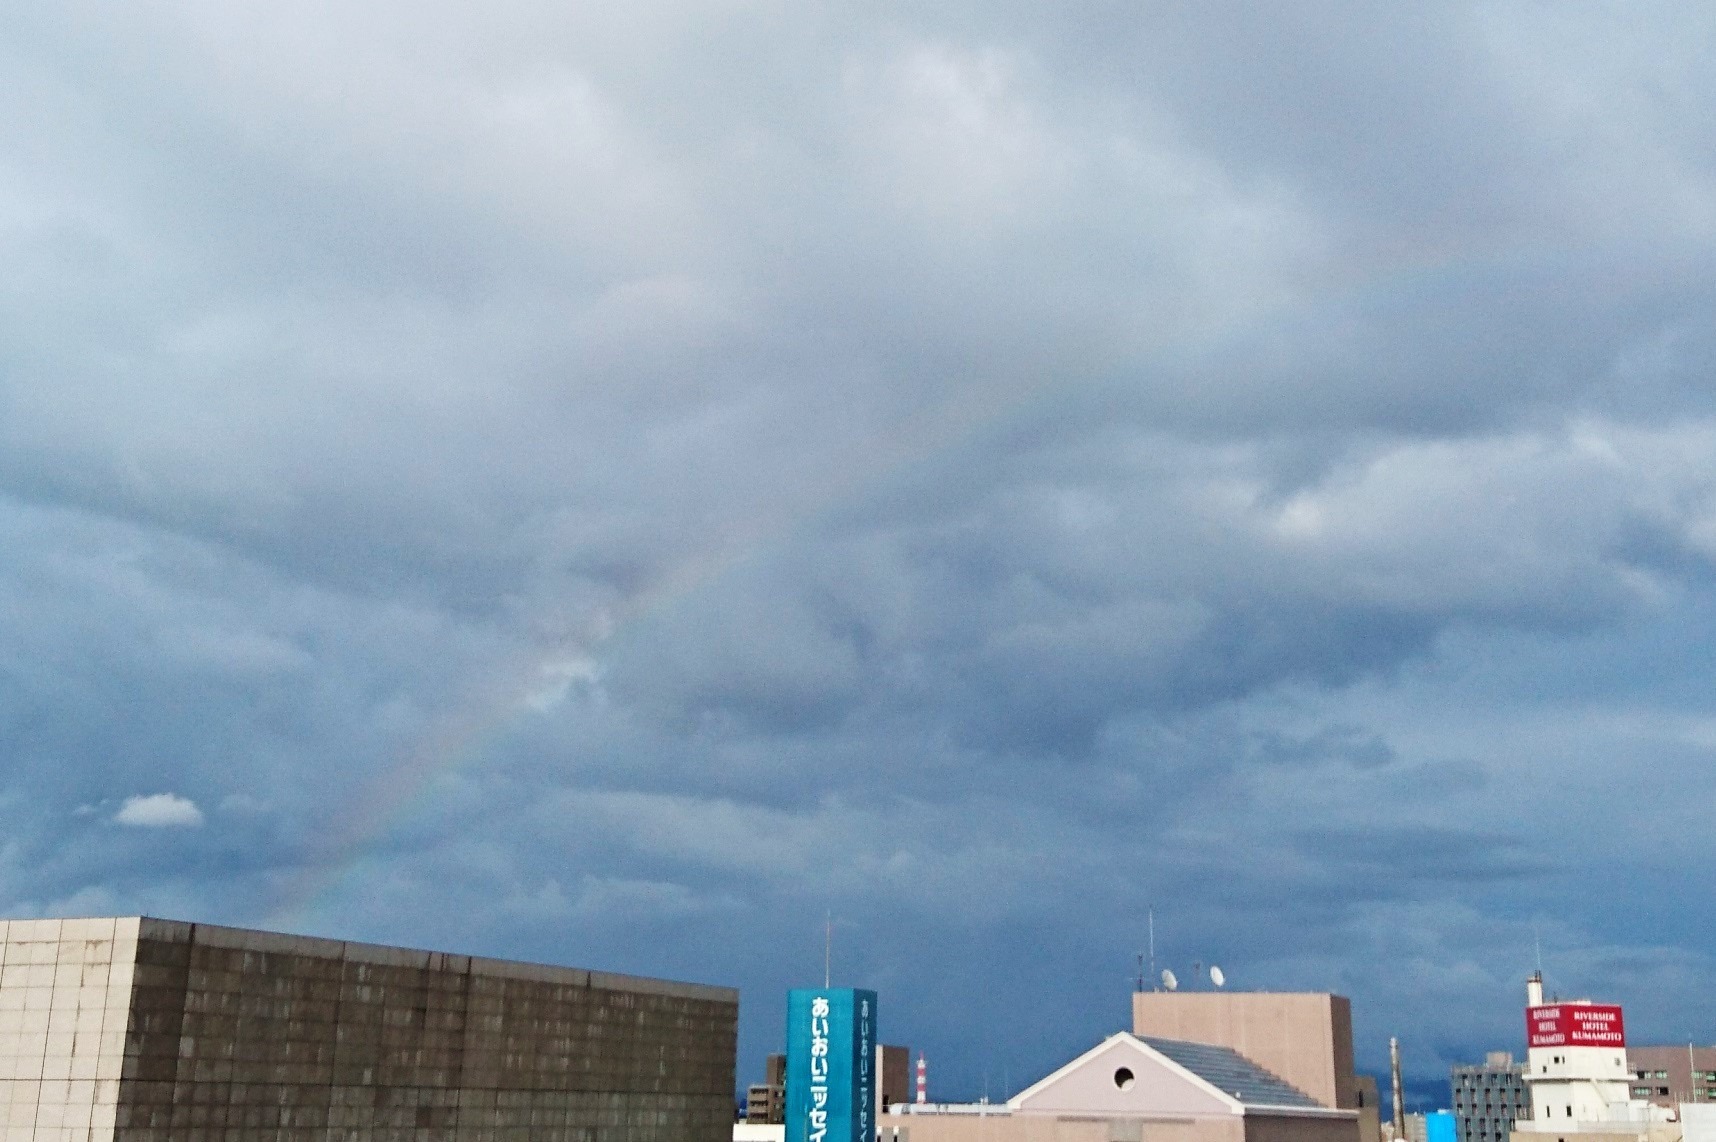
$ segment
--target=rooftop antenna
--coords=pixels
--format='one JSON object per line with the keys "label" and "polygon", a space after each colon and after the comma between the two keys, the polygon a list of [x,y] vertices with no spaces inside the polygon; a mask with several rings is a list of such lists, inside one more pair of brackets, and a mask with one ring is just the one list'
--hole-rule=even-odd
{"label": "rooftop antenna", "polygon": [[1137,953],[1137,969],[1136,984],[1135,991],[1140,992],[1144,991],[1145,975],[1145,969],[1144,964],[1145,956],[1143,952]]}
{"label": "rooftop antenna", "polygon": [[1197,977],[1201,975],[1203,966],[1202,961],[1194,961],[1193,978],[1195,984]]}
{"label": "rooftop antenna", "polygon": [[831,947],[832,935],[831,910],[826,910],[825,915],[825,977],[824,988],[828,989],[831,985]]}
{"label": "rooftop antenna", "polygon": [[1179,985],[1178,980],[1174,972],[1169,969],[1163,969],[1160,975],[1161,984],[1166,990],[1171,992],[1177,990]]}
{"label": "rooftop antenna", "polygon": [[1209,975],[1212,983],[1217,989],[1224,988],[1226,981],[1226,977],[1224,972],[1219,966],[1212,964],[1209,969]]}

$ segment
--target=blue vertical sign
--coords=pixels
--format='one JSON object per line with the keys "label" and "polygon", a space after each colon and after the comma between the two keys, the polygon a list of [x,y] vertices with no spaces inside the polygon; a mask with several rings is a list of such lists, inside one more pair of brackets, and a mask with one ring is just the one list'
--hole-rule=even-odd
{"label": "blue vertical sign", "polygon": [[874,992],[860,989],[792,989],[788,1001],[785,1142],[875,1142],[877,1000]]}

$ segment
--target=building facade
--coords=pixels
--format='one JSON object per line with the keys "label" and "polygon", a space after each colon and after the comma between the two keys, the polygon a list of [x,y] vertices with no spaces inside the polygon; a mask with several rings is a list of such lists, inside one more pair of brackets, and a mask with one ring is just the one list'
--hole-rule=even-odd
{"label": "building facade", "polygon": [[784,1053],[771,1053],[766,1057],[764,1082],[748,1086],[745,1119],[748,1124],[769,1125],[784,1123],[786,1057]]}
{"label": "building facade", "polygon": [[1716,1047],[1699,1047],[1688,1045],[1667,1046],[1629,1046],[1626,1051],[1631,1080],[1632,1098],[1645,1100],[1658,1107],[1673,1108],[1681,1104],[1716,1103]]}
{"label": "building facade", "polygon": [[1359,1142],[1382,1142],[1380,1103],[1377,1080],[1374,1076],[1359,1074],[1355,1076],[1355,1108],[1359,1113]]}
{"label": "building facade", "polygon": [[1515,1062],[1511,1052],[1491,1052],[1482,1065],[1456,1066],[1451,1069],[1450,1084],[1457,1142],[1507,1142],[1516,1122],[1533,1118],[1530,1091],[1524,1077],[1525,1064]]}
{"label": "building facade", "polygon": [[1649,1124],[1644,1102],[1633,1103],[1630,1087],[1631,1072],[1627,1065],[1623,1014],[1619,1007],[1580,1000],[1545,1002],[1541,975],[1533,974],[1527,981],[1527,1057],[1523,1077],[1530,1090],[1531,1118],[1516,1121],[1515,1132],[1563,1135],[1571,1133],[1627,1133]]}
{"label": "building facade", "polygon": [[1350,1001],[1344,996],[1322,993],[1143,991],[1132,994],[1134,1034],[1226,1046],[1286,1081],[1328,1108],[1358,1109]]}
{"label": "building facade", "polygon": [[911,1052],[908,1046],[882,1044],[877,1047],[878,1101],[879,1109],[911,1102],[913,1094],[911,1084],[912,1078]]}
{"label": "building facade", "polygon": [[738,993],[727,989],[563,968],[143,918],[0,921],[0,1124],[5,1142],[654,1142],[730,1138]]}

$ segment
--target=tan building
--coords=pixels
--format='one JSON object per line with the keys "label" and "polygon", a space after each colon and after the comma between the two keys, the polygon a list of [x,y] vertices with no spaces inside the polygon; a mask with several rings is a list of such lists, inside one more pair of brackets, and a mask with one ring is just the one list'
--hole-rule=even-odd
{"label": "tan building", "polygon": [[908,1104],[878,1119],[882,1142],[1358,1142],[1358,1112],[1327,1107],[1227,1047],[1137,1036],[1122,1032],[1108,1039],[1001,1105],[952,1106]]}
{"label": "tan building", "polygon": [[729,989],[529,964],[135,917],[113,919],[0,921],[0,1138],[7,1142],[536,1142],[715,1142],[731,1137],[737,993]]}
{"label": "tan building", "polygon": [[1359,1113],[1359,1142],[1381,1142],[1382,1137],[1380,1115],[1380,1104],[1377,1080],[1372,1075],[1355,1075],[1355,1108]]}
{"label": "tan building", "polygon": [[748,1086],[745,1121],[750,1124],[784,1124],[785,1096],[785,1055],[781,1053],[771,1053],[766,1057],[764,1082]]}
{"label": "tan building", "polygon": [[1133,994],[1133,1031],[1140,1036],[1154,1036],[1227,1046],[1310,1096],[1326,1107],[1358,1109],[1350,1002],[1346,997],[1325,993],[1145,991]]}

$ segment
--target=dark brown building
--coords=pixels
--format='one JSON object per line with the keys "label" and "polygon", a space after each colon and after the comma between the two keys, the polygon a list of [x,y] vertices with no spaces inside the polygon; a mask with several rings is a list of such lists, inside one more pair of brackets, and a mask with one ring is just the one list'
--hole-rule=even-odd
{"label": "dark brown building", "polygon": [[465,956],[134,917],[116,919],[0,921],[0,1113],[6,1142],[389,1142],[723,1142],[731,1137],[737,993],[728,989]]}

